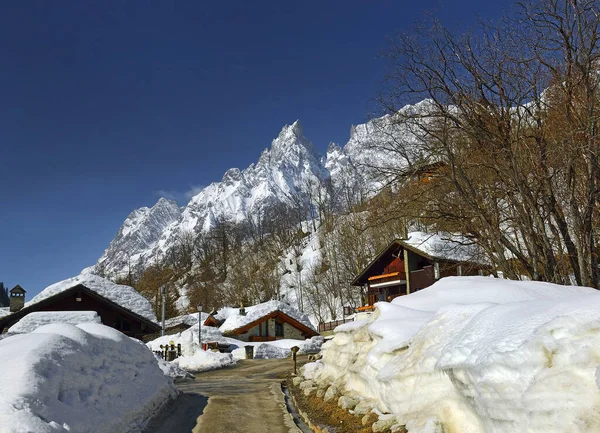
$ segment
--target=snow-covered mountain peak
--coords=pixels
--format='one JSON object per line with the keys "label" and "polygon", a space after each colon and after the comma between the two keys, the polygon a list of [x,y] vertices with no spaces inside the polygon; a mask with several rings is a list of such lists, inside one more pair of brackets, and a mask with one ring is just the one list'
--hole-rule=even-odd
{"label": "snow-covered mountain peak", "polygon": [[242,177],[242,173],[239,168],[231,168],[226,171],[222,179],[222,182],[226,184],[231,184],[235,182],[241,181]]}
{"label": "snow-covered mountain peak", "polygon": [[287,160],[296,166],[302,158],[314,159],[319,158],[312,144],[304,135],[302,127],[298,119],[293,124],[284,126],[278,136],[272,142],[269,153],[269,159],[271,162],[280,163]]}
{"label": "snow-covered mountain peak", "polygon": [[208,231],[222,218],[238,223],[258,218],[269,207],[279,203],[295,204],[296,194],[309,194],[330,180],[335,188],[343,188],[345,196],[358,195],[367,188],[372,179],[367,179],[359,166],[365,159],[369,161],[381,158],[370,145],[385,138],[372,122],[362,125],[353,126],[349,142],[343,147],[333,143],[328,146],[326,156],[320,157],[311,142],[305,137],[301,124],[298,120],[289,125],[285,125],[271,143],[261,154],[257,162],[251,164],[245,169],[231,168],[225,172],[221,181],[212,183],[193,197],[185,207],[179,208],[175,202],[162,198],[151,208],[145,207],[132,211],[96,265],[96,272],[100,269],[112,275],[123,274],[129,266],[138,264],[142,267],[156,256],[164,253],[177,244],[182,234],[190,232],[199,235]]}

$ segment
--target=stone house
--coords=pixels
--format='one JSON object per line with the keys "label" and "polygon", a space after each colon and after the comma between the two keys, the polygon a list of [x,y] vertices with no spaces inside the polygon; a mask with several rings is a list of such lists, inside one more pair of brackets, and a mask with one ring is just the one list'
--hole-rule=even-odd
{"label": "stone house", "polygon": [[287,304],[279,301],[271,301],[246,308],[226,308],[209,316],[202,325],[218,327],[224,336],[229,336],[244,341],[251,342],[272,341],[282,339],[305,339],[319,335],[306,315]]}

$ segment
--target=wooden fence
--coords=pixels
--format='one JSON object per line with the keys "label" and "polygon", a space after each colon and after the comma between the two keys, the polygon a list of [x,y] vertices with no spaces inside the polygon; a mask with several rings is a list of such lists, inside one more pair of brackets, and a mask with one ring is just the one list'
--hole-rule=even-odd
{"label": "wooden fence", "polygon": [[177,344],[176,346],[172,343],[164,345],[160,345],[161,351],[152,351],[157,355],[163,359],[167,361],[171,361],[181,356],[181,344]]}
{"label": "wooden fence", "polygon": [[329,322],[321,323],[319,324],[318,328],[319,332],[325,332],[333,330],[333,329],[342,324],[354,321],[355,320],[350,318],[350,319],[337,320]]}

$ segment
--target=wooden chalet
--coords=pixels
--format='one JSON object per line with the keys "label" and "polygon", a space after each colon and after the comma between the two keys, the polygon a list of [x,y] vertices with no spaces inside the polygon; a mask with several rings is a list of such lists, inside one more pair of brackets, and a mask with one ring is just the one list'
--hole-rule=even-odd
{"label": "wooden chalet", "polygon": [[414,234],[416,239],[398,239],[393,241],[380,252],[352,281],[352,285],[364,287],[367,295],[363,306],[358,311],[368,311],[372,309],[375,302],[384,301],[390,301],[396,297],[409,294],[428,287],[441,278],[446,276],[477,275],[489,274],[490,269],[488,265],[483,264],[472,258],[476,250],[460,243],[444,240],[441,236],[434,234],[427,234],[419,232]]}
{"label": "wooden chalet", "polygon": [[115,328],[129,336],[141,339],[146,335],[159,332],[161,328],[158,324],[103,296],[81,283],[32,304],[26,305],[18,310],[0,318],[0,334],[31,312],[60,311],[94,311],[98,313],[103,324]]}

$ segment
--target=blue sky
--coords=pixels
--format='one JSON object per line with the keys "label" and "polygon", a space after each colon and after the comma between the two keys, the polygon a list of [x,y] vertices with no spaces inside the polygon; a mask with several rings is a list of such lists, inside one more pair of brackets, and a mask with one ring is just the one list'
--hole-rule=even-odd
{"label": "blue sky", "polygon": [[306,135],[322,153],[330,141],[346,143],[351,125],[364,122],[375,109],[373,102],[382,83],[384,62],[377,54],[386,47],[386,38],[423,19],[426,11],[437,10],[445,24],[462,30],[473,24],[476,14],[493,19],[510,6],[510,2],[451,1],[308,1],[304,2],[256,1],[200,2],[116,1],[5,1],[0,18],[0,280],[10,287],[20,283],[28,292],[28,299],[49,284],[74,275],[96,261],[133,208],[153,205],[161,194],[177,198],[181,205],[192,191],[219,179],[229,167],[244,168],[256,160],[283,126],[300,118]]}

